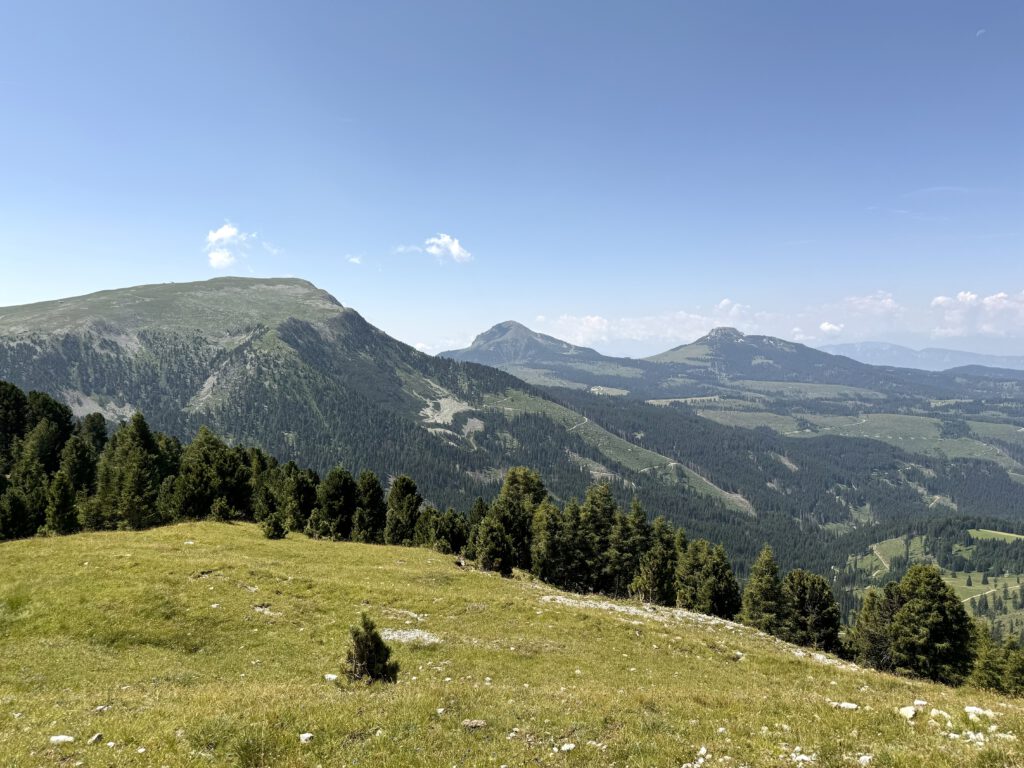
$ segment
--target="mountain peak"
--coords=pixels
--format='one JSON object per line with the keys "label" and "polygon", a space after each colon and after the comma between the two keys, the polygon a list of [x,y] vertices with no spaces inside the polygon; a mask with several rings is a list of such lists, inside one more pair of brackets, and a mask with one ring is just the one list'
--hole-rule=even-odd
{"label": "mountain peak", "polygon": [[535,331],[516,321],[509,320],[497,324],[477,336],[467,349],[442,352],[438,356],[496,366],[532,363],[548,360],[569,358],[580,359],[600,359],[601,355],[593,349],[578,346]]}
{"label": "mountain peak", "polygon": [[716,327],[711,330],[703,337],[694,343],[700,343],[706,341],[735,341],[742,340],[745,335],[737,329],[733,327]]}

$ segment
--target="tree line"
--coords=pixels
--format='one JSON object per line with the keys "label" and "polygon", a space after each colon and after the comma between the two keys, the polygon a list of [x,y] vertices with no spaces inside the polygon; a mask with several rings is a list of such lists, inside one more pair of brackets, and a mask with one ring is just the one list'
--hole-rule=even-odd
{"label": "tree line", "polygon": [[138,412],[109,436],[104,418],[97,413],[76,420],[67,407],[41,392],[26,393],[0,381],[0,539],[91,530],[138,529],[189,519],[257,521],[270,539],[298,531],[315,538],[426,547],[476,560],[482,568],[510,576],[515,567],[529,572],[542,581],[572,591],[627,597],[739,621],[791,642],[849,656],[879,669],[956,684],[968,678],[1008,692],[1024,690],[1024,653],[1012,642],[997,645],[973,622],[935,566],[912,565],[900,581],[869,591],[845,642],[840,639],[840,610],[831,586],[822,576],[798,568],[781,575],[770,546],[763,547],[742,590],[723,546],[704,539],[689,540],[683,530],[660,516],[651,521],[639,501],[622,510],[605,482],[588,487],[581,501],[555,503],[536,470],[518,466],[507,471],[500,491],[490,502],[478,497],[467,514],[426,505],[413,478],[403,475],[391,479],[386,490],[376,474],[366,469],[357,476],[338,466],[323,475],[289,462],[282,464],[258,447],[231,447],[204,426],[188,445],[152,429]]}

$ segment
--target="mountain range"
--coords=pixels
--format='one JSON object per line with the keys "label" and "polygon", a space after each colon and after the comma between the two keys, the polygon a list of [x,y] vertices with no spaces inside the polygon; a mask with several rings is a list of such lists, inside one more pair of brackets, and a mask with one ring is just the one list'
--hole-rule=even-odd
{"label": "mountain range", "polygon": [[903,346],[881,342],[860,342],[829,345],[822,345],[819,349],[830,354],[845,356],[861,362],[876,365],[910,368],[932,371],[941,371],[959,367],[978,366],[1016,370],[1024,370],[1024,356],[1002,356],[939,348],[928,348],[917,350]]}
{"label": "mountain range", "polygon": [[205,423],[232,443],[258,443],[279,458],[325,470],[338,463],[388,476],[413,475],[430,503],[466,510],[477,495],[492,496],[509,466],[537,467],[555,498],[579,497],[594,480],[608,480],[622,501],[637,497],[652,515],[665,514],[693,534],[724,542],[742,569],[769,540],[783,564],[829,568],[878,539],[899,535],[923,521],[947,517],[983,527],[1024,525],[1023,477],[1024,379],[994,370],[938,373],[873,366],[780,339],[718,328],[699,340],[644,360],[611,357],[505,322],[478,336],[471,348],[432,357],[392,338],[309,282],[293,279],[229,278],[193,283],[143,286],[0,310],[0,379],[60,397],[81,414],[98,410],[114,423],[140,410],[156,428],[186,439]]}

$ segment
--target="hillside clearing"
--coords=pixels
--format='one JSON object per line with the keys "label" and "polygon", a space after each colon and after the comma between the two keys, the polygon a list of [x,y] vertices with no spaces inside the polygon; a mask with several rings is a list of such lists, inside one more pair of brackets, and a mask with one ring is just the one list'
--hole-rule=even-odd
{"label": "hillside clearing", "polygon": [[[453,565],[453,559],[427,550],[322,542],[294,535],[282,541],[264,540],[255,525],[180,524],[142,533],[109,533],[11,542],[0,546],[0,703],[0,764],[119,766],[565,765],[676,766],[698,759],[745,766],[846,765],[917,766],[1018,766],[1024,717],[1023,702],[968,688],[956,689],[882,675],[802,650],[731,623],[666,609],[567,594],[526,579],[509,580]],[[324,678],[341,674],[348,629],[364,610],[390,634],[401,669],[397,686],[369,686]],[[910,724],[897,711],[924,700]],[[964,707],[992,710],[978,726]],[[926,721],[932,707],[951,714],[930,725]],[[62,734],[74,742],[50,743]]]}

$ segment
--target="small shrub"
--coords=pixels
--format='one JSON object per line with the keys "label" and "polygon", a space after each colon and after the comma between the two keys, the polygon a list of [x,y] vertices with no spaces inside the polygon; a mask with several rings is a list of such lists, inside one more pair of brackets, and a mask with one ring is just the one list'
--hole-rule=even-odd
{"label": "small shrub", "polygon": [[353,681],[375,682],[375,681],[396,683],[399,666],[397,662],[390,661],[391,650],[378,633],[374,623],[366,614],[362,614],[360,627],[351,628],[352,646],[347,652],[345,667],[347,677]]}
{"label": "small shrub", "polygon": [[283,539],[287,533],[287,529],[279,514],[275,513],[266,517],[261,523],[262,530],[266,538],[271,539]]}

